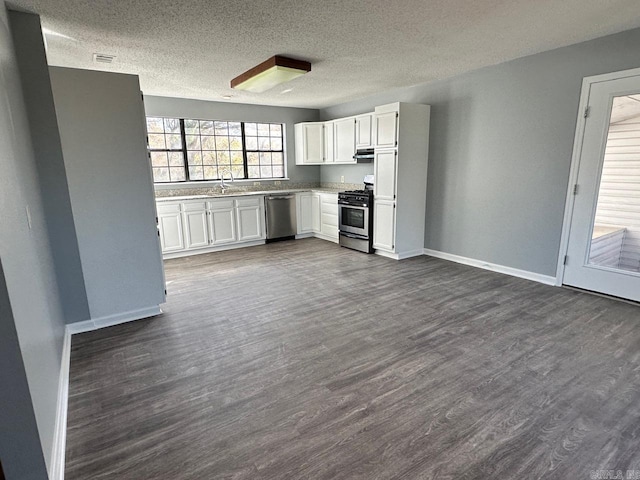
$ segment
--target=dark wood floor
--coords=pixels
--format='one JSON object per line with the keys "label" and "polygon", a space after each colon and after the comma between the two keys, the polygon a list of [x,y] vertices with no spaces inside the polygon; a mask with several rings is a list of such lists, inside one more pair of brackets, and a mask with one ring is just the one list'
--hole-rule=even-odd
{"label": "dark wood floor", "polygon": [[73,337],[71,369],[66,479],[516,479],[588,479],[598,469],[640,469],[640,307],[577,292],[548,286],[427,257],[396,261],[350,251],[315,238],[173,260],[166,262],[169,297],[162,316]]}

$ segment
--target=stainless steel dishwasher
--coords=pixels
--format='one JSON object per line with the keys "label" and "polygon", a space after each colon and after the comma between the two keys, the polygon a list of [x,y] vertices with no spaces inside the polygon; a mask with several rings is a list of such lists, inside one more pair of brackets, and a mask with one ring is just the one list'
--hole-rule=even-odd
{"label": "stainless steel dishwasher", "polygon": [[291,194],[282,194],[278,195],[265,195],[266,222],[266,235],[267,241],[295,237],[297,232],[296,209],[295,195]]}

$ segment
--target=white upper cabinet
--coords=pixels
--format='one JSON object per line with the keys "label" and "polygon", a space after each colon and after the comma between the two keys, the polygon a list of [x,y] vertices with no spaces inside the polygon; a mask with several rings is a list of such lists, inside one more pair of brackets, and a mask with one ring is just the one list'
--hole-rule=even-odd
{"label": "white upper cabinet", "polygon": [[335,163],[356,163],[353,157],[355,153],[355,121],[353,117],[333,121],[334,128],[335,154]]}
{"label": "white upper cabinet", "polygon": [[380,113],[376,113],[374,117],[374,126],[373,130],[374,134],[374,144],[375,148],[395,148],[398,143],[398,111],[389,111],[391,112]]}
{"label": "white upper cabinet", "polygon": [[302,165],[309,164],[323,164],[325,156],[325,127],[324,122],[309,122],[295,125],[295,138],[296,164]]}
{"label": "white upper cabinet", "polygon": [[373,119],[373,113],[358,115],[355,120],[356,149],[360,149],[373,147],[373,137],[372,133]]}
{"label": "white upper cabinet", "polygon": [[375,178],[374,189],[374,195],[376,199],[387,200],[391,201],[396,199],[397,168],[397,150],[384,150],[375,152],[374,167]]}

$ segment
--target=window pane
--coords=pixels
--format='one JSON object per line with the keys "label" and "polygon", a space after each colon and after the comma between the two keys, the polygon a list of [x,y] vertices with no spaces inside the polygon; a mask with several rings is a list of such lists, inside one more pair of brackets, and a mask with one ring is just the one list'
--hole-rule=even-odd
{"label": "window pane", "polygon": [[282,166],[278,166],[274,165],[273,168],[273,176],[276,177],[284,177],[284,167]]}
{"label": "window pane", "polygon": [[257,136],[257,127],[256,123],[245,123],[245,135],[248,136]]}
{"label": "window pane", "polygon": [[231,152],[231,163],[235,165],[243,165],[244,160],[243,157],[242,152]]}
{"label": "window pane", "polygon": [[270,133],[273,138],[273,136],[277,136],[281,137],[282,135],[282,125],[278,124],[271,124],[270,127]]}
{"label": "window pane", "polygon": [[168,153],[169,159],[169,165],[173,167],[183,167],[184,165],[183,153],[179,152]]}
{"label": "window pane", "polygon": [[203,178],[203,167],[201,166],[190,166],[189,169],[189,173],[190,179],[195,180],[202,180]]}
{"label": "window pane", "polygon": [[259,150],[261,150],[265,151],[271,150],[270,139],[267,137],[260,137],[259,140]]}
{"label": "window pane", "polygon": [[216,148],[219,150],[228,150],[229,148],[229,141],[228,137],[224,136],[226,137],[215,137],[216,141]]}
{"label": "window pane", "polygon": [[198,134],[199,132],[199,122],[196,120],[185,119],[185,133],[188,134]]}
{"label": "window pane", "polygon": [[242,150],[242,141],[241,137],[230,137],[230,149],[233,150]]}
{"label": "window pane", "polygon": [[260,173],[262,178],[267,178],[272,177],[272,168],[269,164],[269,166],[261,166],[260,169]]}
{"label": "window pane", "polygon": [[180,124],[179,119],[169,118],[165,118],[164,121],[164,128],[166,133],[180,133]]}
{"label": "window pane", "polygon": [[202,160],[204,165],[214,165],[217,163],[216,160],[216,152],[206,151],[202,153]]}
{"label": "window pane", "polygon": [[203,135],[213,135],[214,133],[214,122],[212,121],[200,121],[200,133]]}
{"label": "window pane", "polygon": [[153,167],[166,167],[168,163],[167,158],[167,153],[165,152],[151,152],[151,162]]}
{"label": "window pane", "polygon": [[244,178],[244,166],[242,165],[236,165],[232,166],[232,172],[235,179],[239,179]]}
{"label": "window pane", "polygon": [[163,120],[162,118],[154,117],[147,117],[147,129],[148,133],[164,133]]}
{"label": "window pane", "polygon": [[271,141],[271,149],[274,150],[282,150],[282,139],[280,138],[273,138],[272,136]]}
{"label": "window pane", "polygon": [[247,155],[248,165],[258,165],[259,163],[259,158],[258,153],[252,152],[248,152]]}
{"label": "window pane", "polygon": [[262,152],[258,155],[260,155],[260,165],[270,165],[271,163],[271,153],[262,153]]}
{"label": "window pane", "polygon": [[199,150],[201,149],[200,138],[199,136],[191,135],[186,135],[186,139],[187,147],[188,150]]}
{"label": "window pane", "polygon": [[229,123],[225,122],[216,121],[214,124],[215,134],[218,135],[224,135],[224,136],[228,135],[228,124]]}
{"label": "window pane", "polygon": [[257,123],[258,135],[261,136],[269,136],[270,130],[270,125],[268,124],[259,123],[258,125]]}
{"label": "window pane", "polygon": [[202,165],[202,159],[201,152],[195,151],[197,152],[188,152],[188,163],[190,167],[198,165]]}
{"label": "window pane", "polygon": [[283,154],[278,152],[274,152],[276,153],[272,153],[272,164],[277,165],[284,165],[284,161]]}
{"label": "window pane", "polygon": [[179,167],[181,168],[171,168],[169,169],[170,173],[170,177],[172,182],[181,181],[185,181],[186,179],[185,171],[183,167]]}
{"label": "window pane", "polygon": [[215,142],[215,137],[211,136],[202,136],[201,139],[202,149],[205,150],[215,150],[216,147]]}
{"label": "window pane", "polygon": [[230,179],[231,175],[231,169],[229,165],[219,165],[218,168],[218,173],[220,177],[221,178]]}
{"label": "window pane", "polygon": [[204,166],[204,178],[209,180],[218,179],[217,167],[209,165],[210,166]]}
{"label": "window pane", "polygon": [[247,150],[257,150],[258,148],[258,141],[257,137],[246,137],[246,146]]}
{"label": "window pane", "polygon": [[249,178],[260,178],[260,170],[258,166],[249,166],[248,169]]}
{"label": "window pane", "polygon": [[153,174],[155,183],[156,182],[168,182],[170,181],[169,172],[168,168],[153,168]]}
{"label": "window pane", "polygon": [[229,122],[229,135],[234,136],[241,136],[241,126],[240,122]]}
{"label": "window pane", "polygon": [[225,151],[221,151],[217,152],[217,162],[216,162],[219,166],[222,165],[229,165],[230,161],[229,153]]}
{"label": "window pane", "polygon": [[182,140],[181,135],[177,134],[169,134],[171,135],[166,135],[166,142],[167,148],[172,149],[182,149]]}
{"label": "window pane", "polygon": [[149,148],[152,149],[165,149],[166,147],[165,140],[165,136],[161,134],[149,134]]}

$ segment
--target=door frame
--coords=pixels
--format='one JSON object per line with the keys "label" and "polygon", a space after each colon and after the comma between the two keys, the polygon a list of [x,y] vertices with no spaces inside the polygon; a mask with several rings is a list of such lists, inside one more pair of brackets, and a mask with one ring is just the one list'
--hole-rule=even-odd
{"label": "door frame", "polygon": [[570,232],[575,200],[574,187],[577,183],[581,157],[587,116],[586,115],[591,87],[593,84],[635,76],[640,76],[640,68],[631,69],[592,76],[583,78],[577,118],[572,157],[567,189],[560,246],[558,256],[556,278],[556,286],[562,286],[563,284],[565,270],[564,259],[567,254],[569,245],[569,236]]}

